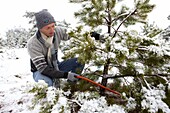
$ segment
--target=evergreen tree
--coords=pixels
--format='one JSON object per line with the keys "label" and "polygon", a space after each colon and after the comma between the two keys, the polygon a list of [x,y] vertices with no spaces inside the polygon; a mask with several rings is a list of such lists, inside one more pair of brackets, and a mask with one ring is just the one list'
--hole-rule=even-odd
{"label": "evergreen tree", "polygon": [[15,29],[11,29],[6,32],[6,36],[7,40],[6,38],[7,46],[11,48],[12,47],[17,48],[21,48],[25,47],[28,40],[30,36],[30,35],[26,29],[22,28],[13,28]]}
{"label": "evergreen tree", "polygon": [[1,36],[0,34],[0,49],[5,46],[5,41]]}
{"label": "evergreen tree", "polygon": [[[141,101],[141,90],[143,86],[146,86],[149,90],[152,85],[156,86],[160,83],[167,83],[169,74],[170,55],[167,46],[167,42],[163,39],[159,39],[158,34],[162,31],[158,27],[153,24],[148,24],[147,19],[148,14],[154,9],[155,5],[149,3],[150,0],[134,0],[134,7],[129,7],[125,5],[121,5],[120,10],[116,10],[116,5],[119,5],[126,0],[70,0],[71,3],[78,3],[82,4],[82,9],[75,13],[75,17],[79,18],[81,25],[69,32],[72,37],[69,43],[63,47],[64,53],[65,58],[68,58],[78,56],[80,62],[85,63],[85,64],[98,67],[97,72],[102,75],[102,84],[106,86],[107,84],[107,79],[111,78],[115,78],[114,84],[115,85],[117,81],[116,78],[126,78],[124,79],[127,83],[129,77],[134,77],[134,81],[130,87],[131,91],[126,91],[127,95],[135,97],[140,103]],[[90,33],[95,30],[100,32],[107,31],[107,33],[104,33],[103,38],[104,42],[100,40],[98,42],[92,38]],[[157,82],[151,81],[156,78],[160,80],[161,79],[165,82]],[[136,28],[137,24],[142,26],[142,31]],[[120,84],[123,80],[121,80],[117,88],[121,92]],[[104,90],[101,88],[100,92],[103,96]],[[90,28],[90,30],[85,29],[86,26]],[[141,109],[141,103],[137,108]],[[115,74],[115,67],[118,70]],[[97,70],[89,70],[91,72]],[[134,86],[135,90],[132,90]]]}
{"label": "evergreen tree", "polygon": [[32,37],[36,31],[36,26],[35,17],[34,16],[35,12],[28,12],[28,10],[25,14],[25,15],[22,16],[25,17],[29,19],[29,22],[28,23],[33,25],[32,28],[29,29],[29,32]]}
{"label": "evergreen tree", "polygon": [[[168,41],[170,40],[170,26],[169,26],[164,30],[163,30],[162,34],[161,32],[162,37]],[[170,14],[168,17],[168,20],[170,20]]]}

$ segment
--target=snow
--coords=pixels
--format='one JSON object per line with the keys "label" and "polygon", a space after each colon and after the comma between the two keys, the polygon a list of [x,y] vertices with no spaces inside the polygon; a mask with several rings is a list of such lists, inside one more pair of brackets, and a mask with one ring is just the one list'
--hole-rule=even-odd
{"label": "snow", "polygon": [[[34,98],[34,94],[31,94],[27,92],[27,91],[35,86],[42,88],[47,87],[47,84],[43,81],[39,81],[38,83],[34,82],[33,77],[32,79],[32,74],[30,71],[30,66],[29,57],[26,48],[22,48],[24,49],[2,49],[0,55],[0,86],[1,84],[0,91],[0,112],[3,113],[39,113],[39,109],[41,105],[40,103],[45,103],[44,105],[53,105],[52,111],[51,112],[53,113],[62,112],[63,108],[65,109],[64,113],[70,113],[70,103],[73,102],[77,103],[81,107],[78,113],[126,113],[127,108],[128,109],[132,109],[135,107],[136,103],[135,104],[135,99],[130,97],[129,100],[127,97],[128,103],[126,108],[122,106],[114,104],[109,106],[108,106],[104,96],[102,97],[95,93],[87,92],[78,92],[74,94],[75,98],[73,100],[66,98],[70,93],[70,91],[64,92],[63,90],[54,88],[53,87],[49,87],[47,91],[47,97],[45,100],[41,100],[37,101],[39,104],[35,106],[34,110],[29,108],[34,106],[33,102],[32,104],[32,99]],[[166,97],[165,96],[165,92],[163,91],[164,87],[165,86],[161,85],[160,84],[159,89],[153,89],[149,90],[144,87],[143,88],[143,96],[142,107],[148,109],[149,109],[150,112],[155,113],[159,110],[157,109],[162,109],[165,113],[169,113],[170,111],[169,107],[161,100]],[[58,100],[55,104],[56,95],[58,96]]]}
{"label": "snow", "polygon": [[[24,49],[1,49],[2,53],[0,53],[0,82],[1,87],[0,88],[0,112],[3,113],[38,113],[39,111],[39,107],[41,106],[35,106],[35,109],[31,110],[29,107],[33,106],[32,101],[31,101],[33,98],[33,94],[29,94],[27,91],[33,87],[33,85],[36,85],[41,88],[46,87],[47,84],[42,81],[37,82],[39,83],[35,83],[32,77],[32,73],[30,71],[30,66],[29,57],[26,48],[22,48]],[[119,106],[115,105],[111,107],[112,106],[107,106],[105,98],[101,98],[97,99],[97,98],[93,100],[86,100],[85,99],[83,103],[81,103],[82,109],[81,107],[80,113],[83,113],[87,111],[83,111],[91,106],[93,106],[93,109],[97,111],[102,113],[105,111],[108,111],[105,113],[109,113],[114,109],[115,113],[125,113],[123,109]],[[68,101],[69,101],[63,94],[67,95],[71,92],[64,92],[64,94],[62,90],[58,91],[57,90],[59,96],[57,104],[53,106],[52,113],[54,113],[61,112],[63,108],[64,107],[66,111],[64,112],[68,113],[70,112],[68,108],[69,108]],[[51,105],[54,104],[54,101],[56,93],[56,89],[52,87],[49,87],[47,93],[47,100]],[[91,94],[85,93],[83,94],[87,97]],[[98,107],[99,107],[101,111],[99,111]],[[96,107],[94,107],[95,104]]]}
{"label": "snow", "polygon": [[136,103],[134,98],[130,97],[128,100],[128,104],[125,106],[129,109],[134,109],[136,107]]}
{"label": "snow", "polygon": [[148,108],[149,110],[149,112],[154,113],[158,112],[159,109],[162,109],[164,113],[170,113],[170,109],[169,108],[162,100],[162,98],[165,98],[165,92],[161,90],[162,88],[162,87],[159,89],[154,89],[148,90],[144,87],[143,86],[144,99],[141,103],[143,108]]}
{"label": "snow", "polygon": [[112,110],[112,113],[125,113],[125,112],[121,106],[115,105],[111,106],[107,106],[107,105],[106,101],[104,97],[100,97],[102,98],[96,99],[86,100],[82,106],[81,107],[80,112],[85,113],[88,113],[86,112],[90,109],[92,111],[87,112],[90,113],[111,113]]}
{"label": "snow", "polygon": [[[1,84],[0,91],[0,111],[4,113],[12,112],[13,113],[21,112],[21,111],[29,113],[30,112],[26,110],[26,106],[22,103],[27,102],[27,99],[29,98],[25,98],[26,94],[23,93],[25,89],[27,81],[28,82],[33,82],[32,76],[31,76],[28,57],[25,49],[18,49],[20,50],[10,49],[11,50],[4,49],[2,54],[1,52],[0,55],[0,63],[1,61],[0,68],[0,86]],[[26,111],[23,111],[24,110]]]}

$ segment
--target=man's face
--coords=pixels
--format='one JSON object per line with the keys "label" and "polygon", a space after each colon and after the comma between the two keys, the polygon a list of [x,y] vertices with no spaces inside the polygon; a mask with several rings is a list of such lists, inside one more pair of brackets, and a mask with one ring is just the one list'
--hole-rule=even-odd
{"label": "man's face", "polygon": [[54,36],[55,28],[55,23],[50,23],[52,24],[47,25],[40,29],[41,32],[47,36],[50,37]]}

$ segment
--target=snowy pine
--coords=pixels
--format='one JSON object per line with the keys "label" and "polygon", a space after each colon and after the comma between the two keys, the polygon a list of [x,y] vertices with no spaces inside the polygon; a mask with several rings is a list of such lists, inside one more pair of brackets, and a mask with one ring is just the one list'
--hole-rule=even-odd
{"label": "snowy pine", "polygon": [[25,47],[28,40],[30,36],[29,32],[25,29],[23,28],[13,28],[15,29],[11,29],[6,32],[6,46],[8,46],[10,48],[20,48]]}

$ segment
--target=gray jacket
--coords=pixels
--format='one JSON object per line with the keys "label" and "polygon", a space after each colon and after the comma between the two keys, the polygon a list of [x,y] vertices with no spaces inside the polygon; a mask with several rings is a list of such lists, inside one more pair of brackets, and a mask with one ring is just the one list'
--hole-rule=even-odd
{"label": "gray jacket", "polygon": [[45,75],[52,78],[67,78],[68,72],[63,72],[58,70],[57,60],[58,62],[57,56],[58,48],[61,41],[62,40],[68,40],[69,38],[70,37],[66,34],[66,30],[62,28],[58,27],[57,27],[55,31],[55,35],[54,36],[51,50],[51,54],[52,54],[50,59],[49,59],[47,54],[48,54],[50,46],[50,44],[45,41],[41,36],[41,35],[40,31],[37,31],[37,32],[34,36],[30,38],[27,44],[27,46],[28,52],[30,56],[31,66],[31,71],[33,72],[38,71],[44,75]]}

